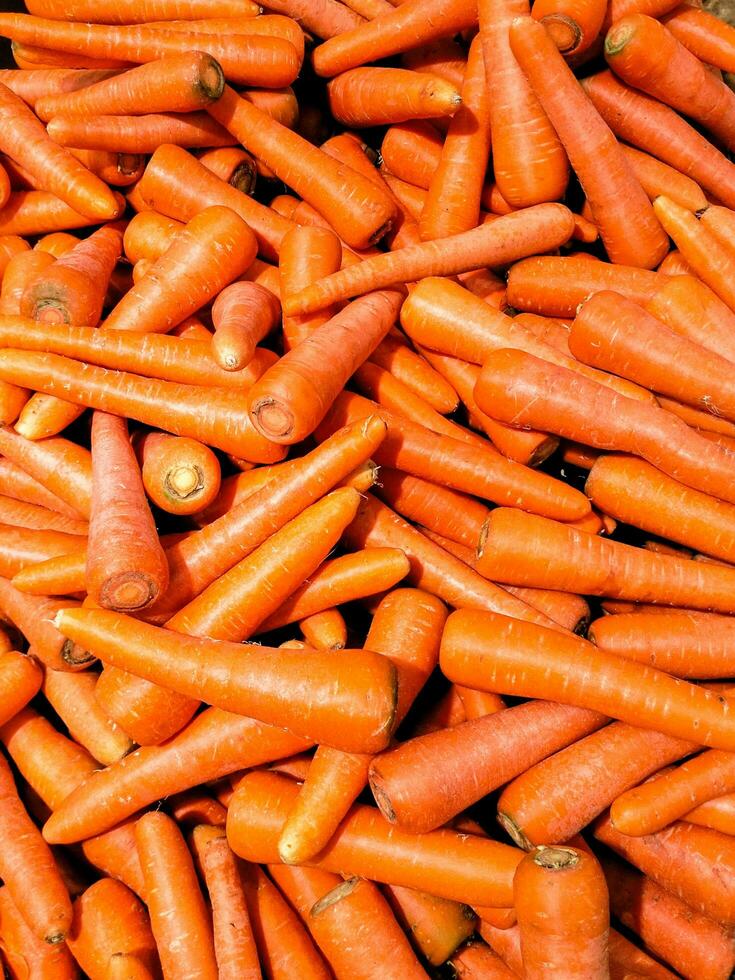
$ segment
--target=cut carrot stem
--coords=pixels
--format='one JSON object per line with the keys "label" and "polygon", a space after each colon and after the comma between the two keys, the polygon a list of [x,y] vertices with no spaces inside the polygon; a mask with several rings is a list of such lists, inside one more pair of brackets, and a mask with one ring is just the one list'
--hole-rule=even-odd
{"label": "cut carrot stem", "polygon": [[542,23],[553,39],[560,51],[567,57],[578,55],[587,50],[598,38],[607,10],[606,6],[597,0],[544,0],[533,5],[532,16]]}
{"label": "cut carrot stem", "polygon": [[45,596],[41,597],[27,595],[14,588],[7,579],[0,578],[0,609],[4,614],[23,634],[33,648],[33,653],[45,666],[58,670],[77,670],[85,668],[94,658],[90,653],[62,636],[54,626],[52,620],[58,610],[72,605],[71,600],[54,600]]}
{"label": "cut carrot stem", "polygon": [[347,642],[347,627],[343,616],[337,608],[332,608],[306,617],[300,621],[299,627],[308,645],[317,649],[334,650],[343,649]]}
{"label": "cut carrot stem", "polygon": [[136,443],[136,452],[141,465],[141,474],[146,493],[151,501],[166,512],[181,515],[192,514],[211,504],[219,492],[221,475],[219,461],[213,452],[206,446],[194,440],[171,436],[156,432],[148,432]]}
{"label": "cut carrot stem", "polygon": [[275,296],[266,288],[253,282],[236,282],[224,288],[217,297],[212,307],[211,315],[215,333],[211,342],[213,359],[225,370],[234,371],[244,368],[253,358],[258,343],[268,335],[280,319],[280,304]]}

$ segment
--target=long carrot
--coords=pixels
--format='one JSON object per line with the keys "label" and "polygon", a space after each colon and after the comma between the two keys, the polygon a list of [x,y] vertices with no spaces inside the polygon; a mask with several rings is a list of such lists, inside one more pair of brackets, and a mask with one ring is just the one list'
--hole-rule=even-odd
{"label": "long carrot", "polygon": [[201,714],[177,736],[164,745],[139,748],[123,761],[105,769],[76,789],[50,819],[43,831],[48,840],[83,840],[106,831],[155,800],[227,774],[300,751],[307,746],[304,740],[253,720],[216,709],[209,709]]}
{"label": "long carrot", "polygon": [[38,70],[63,69],[93,70],[114,69],[120,70],[129,68],[133,66],[132,62],[126,60],[108,57],[95,57],[74,52],[66,52],[34,44],[23,43],[14,41],[11,45],[13,59],[18,67],[22,69]]}
{"label": "long carrot", "polygon": [[192,19],[156,20],[147,22],[146,26],[157,30],[174,31],[196,35],[211,35],[228,34],[277,37],[290,42],[297,51],[300,61],[303,61],[305,44],[304,31],[291,17],[285,17],[278,14],[266,14],[258,17],[246,16],[236,16],[226,17],[210,16]]}
{"label": "long carrot", "polygon": [[670,33],[693,54],[702,61],[724,71],[732,71],[735,66],[735,32],[730,24],[721,20],[706,10],[699,10],[687,4],[680,4],[664,17],[663,22]]}
{"label": "long carrot", "polygon": [[[39,531],[44,530],[64,532],[77,536],[84,535],[89,531],[87,523],[77,518],[65,516],[42,506],[0,495],[0,521],[7,526]],[[10,575],[15,574],[16,568]]]}
{"label": "long carrot", "polygon": [[635,453],[683,484],[726,500],[735,501],[727,474],[732,460],[727,451],[703,438],[680,420],[656,406],[625,397],[561,367],[553,366],[531,355],[516,351],[504,350],[489,354],[475,390],[475,395],[481,408],[502,421],[549,431],[586,444],[594,448]]}
{"label": "long carrot", "polygon": [[91,457],[88,451],[63,438],[57,438],[34,442],[25,439],[6,427],[0,427],[0,452],[82,516],[89,517],[91,502]]}
{"label": "long carrot", "polygon": [[118,69],[96,69],[90,70],[63,68],[59,69],[21,70],[4,69],[0,73],[0,82],[21,97],[32,109],[37,99],[47,96],[73,92],[119,73]]}
{"label": "long carrot", "polygon": [[517,18],[510,27],[509,39],[512,51],[559,135],[590,204],[593,217],[611,261],[643,268],[654,268],[668,251],[668,243],[645,194],[610,130],[578,85],[553,41],[542,25],[529,18]]}
{"label": "long carrot", "polygon": [[[443,636],[440,664],[445,675],[456,683],[528,697],[552,697],[565,703],[600,710],[621,720],[714,747],[728,749],[734,740],[728,712],[730,706],[727,698],[671,677],[649,667],[638,665],[595,649],[584,640],[496,614],[465,609],[451,613]],[[659,709],[660,698],[667,703],[666,717]],[[594,657],[595,671],[589,673]]]}
{"label": "long carrot", "polygon": [[[0,235],[16,234],[25,236],[42,234],[72,228],[79,228],[96,223],[96,219],[90,217],[70,207],[64,200],[52,193],[45,191],[22,190],[16,192],[12,192],[5,206],[0,212]],[[115,213],[120,213],[124,207],[124,198],[114,193]]]}
{"label": "long carrot", "polygon": [[95,692],[95,699],[104,713],[139,746],[158,745],[180,732],[191,721],[201,702],[194,698],[189,698],[116,668],[108,665],[98,677]]}
{"label": "long carrot", "polygon": [[360,248],[377,241],[388,229],[395,213],[395,207],[390,197],[375,184],[329,157],[247,101],[242,99],[226,85],[223,96],[208,109],[211,115],[229,130],[282,180],[305,200],[327,216],[335,231],[353,247]]}
{"label": "long carrot", "polygon": [[365,67],[343,72],[327,83],[327,91],[330,110],[337,122],[349,127],[364,127],[389,124],[419,117],[424,118],[449,116],[455,113],[461,104],[461,95],[453,85],[444,79],[399,68],[383,68]]}
{"label": "long carrot", "polygon": [[731,360],[735,357],[735,347],[731,339],[731,332],[735,324],[735,315],[709,287],[692,275],[674,277],[654,293],[646,303],[646,309],[676,332]]}
{"label": "long carrot", "polygon": [[136,450],[141,466],[141,474],[146,493],[151,501],[168,513],[181,514],[195,513],[210,504],[217,496],[220,486],[220,465],[217,458],[208,447],[193,440],[168,436],[162,433],[148,432],[136,443]]}
{"label": "long carrot", "polygon": [[56,978],[56,980],[74,980],[79,973],[69,950],[65,944],[50,945],[37,937],[20,914],[6,886],[0,890],[0,941],[6,966],[11,976],[35,975]]}
{"label": "long carrot", "polygon": [[121,3],[99,3],[86,0],[75,0],[72,6],[53,0],[31,0],[29,9],[32,14],[66,20],[94,20],[99,23],[112,23],[130,24],[149,21],[210,16],[227,16],[254,17],[259,13],[258,6],[248,0],[216,0],[215,5],[209,0],[147,0],[142,4],[136,0],[125,0]]}
{"label": "long carrot", "polygon": [[235,144],[235,138],[215,121],[205,111],[183,114],[163,113],[140,116],[121,116],[102,114],[87,118],[73,115],[58,115],[48,121],[47,130],[54,140],[68,147],[76,146],[92,150],[113,150],[120,153],[152,153],[164,144],[173,144],[183,147],[227,147]]}
{"label": "long carrot", "polygon": [[483,0],[479,5],[479,19],[488,89],[492,151],[495,179],[504,198],[515,208],[559,199],[566,189],[569,173],[567,154],[533,87],[529,83],[510,46],[509,29],[513,19],[529,14],[529,6],[526,0]]}
{"label": "long carrot", "polygon": [[42,681],[42,673],[34,657],[10,650],[0,653],[0,692],[2,693],[0,719],[3,725],[16,716],[36,694],[40,688]]}
{"label": "long carrot", "polygon": [[606,882],[601,868],[592,853],[568,847],[548,847],[542,846],[529,853],[519,865],[514,878],[514,904],[517,909],[524,974],[530,980],[545,978],[578,978],[582,980],[604,980],[610,975],[608,950],[609,904]]}
{"label": "long carrot", "polygon": [[447,380],[420,355],[414,353],[408,345],[391,331],[371,355],[370,361],[384,368],[405,385],[432,405],[434,409],[442,414],[452,413],[459,404],[458,392],[454,390],[453,384]]}
{"label": "long carrot", "polygon": [[621,149],[646,193],[652,201],[661,194],[665,194],[681,205],[693,211],[699,211],[707,207],[706,199],[702,190],[695,181],[681,173],[673,167],[640,150],[624,145]]}
{"label": "long carrot", "polygon": [[533,252],[550,250],[564,243],[571,237],[573,226],[572,214],[563,205],[545,204],[501,217],[490,223],[436,242],[421,243],[383,255],[375,256],[334,274],[293,296],[284,298],[284,309],[289,315],[310,312],[336,301],[395,284],[431,276],[447,276],[483,267],[508,264]]}
{"label": "long carrot", "polygon": [[[309,285],[316,280],[337,271],[341,263],[342,249],[338,238],[330,229],[295,225],[283,240],[279,265],[280,286],[283,292],[295,292]],[[330,308],[310,316],[283,317],[284,345],[287,350],[295,346],[314,329],[324,323],[337,311]]]}
{"label": "long carrot", "polygon": [[47,666],[59,670],[79,670],[88,665],[93,658],[89,653],[64,638],[54,627],[52,621],[54,614],[61,608],[71,604],[71,600],[63,601],[40,597],[26,595],[15,589],[7,579],[0,578],[0,608],[7,618],[17,626],[32,646],[34,654]]}
{"label": "long carrot", "polygon": [[226,287],[218,295],[212,307],[211,315],[215,333],[212,342],[212,354],[216,362],[226,371],[240,370],[252,360],[258,343],[270,333],[280,319],[280,305],[276,297],[265,287],[252,282],[236,282]]}

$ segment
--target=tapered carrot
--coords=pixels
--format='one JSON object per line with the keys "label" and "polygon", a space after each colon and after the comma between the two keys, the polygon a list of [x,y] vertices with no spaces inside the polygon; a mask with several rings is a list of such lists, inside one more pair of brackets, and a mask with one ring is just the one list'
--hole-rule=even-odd
{"label": "tapered carrot", "polygon": [[[285,295],[309,286],[313,282],[338,270],[341,263],[342,251],[340,241],[334,233],[326,228],[295,225],[285,237],[282,244],[279,266],[280,286]],[[296,317],[283,316],[284,343],[287,350],[295,346],[316,328],[329,320],[337,310],[330,307],[315,314]]]}
{"label": "tapered carrot", "polygon": [[32,656],[22,654],[16,651],[11,650],[0,653],[0,686],[2,709],[0,713],[0,720],[3,725],[16,716],[35,695],[40,688],[42,681],[42,673],[37,663]]}
{"label": "tapered carrot", "polygon": [[735,801],[735,794],[729,794],[710,801],[701,805],[688,813],[685,818],[686,822],[690,822],[731,835],[734,827],[733,818],[733,805]]}
{"label": "tapered carrot", "polygon": [[6,427],[0,427],[0,452],[84,517],[89,517],[91,498],[91,458],[88,451],[63,438],[33,442],[25,439]]}
{"label": "tapered carrot", "polygon": [[88,528],[88,524],[80,519],[66,516],[42,506],[0,495],[0,520],[4,525],[34,530],[44,530],[64,532],[77,536],[86,535]]}
{"label": "tapered carrot", "polygon": [[213,305],[211,314],[215,332],[212,342],[212,354],[216,362],[225,370],[238,370],[246,366],[254,355],[257,345],[274,327],[280,316],[280,304],[270,291],[256,283],[246,282],[236,282],[226,287],[218,295]]}
{"label": "tapered carrot", "polygon": [[696,911],[729,926],[734,919],[732,901],[733,879],[733,842],[729,836],[693,824],[676,822],[664,831],[643,837],[632,837],[621,834],[613,828],[609,816],[605,815],[595,823],[594,832],[596,838],[632,863],[657,884],[680,899]]}
{"label": "tapered carrot", "polygon": [[229,848],[224,831],[199,825],[194,831],[196,846],[201,849],[202,868],[212,908],[214,946],[218,972],[218,976],[224,980],[241,977],[245,980],[260,980],[261,975],[260,966],[237,859]]}
{"label": "tapered carrot", "polygon": [[0,536],[0,568],[4,577],[9,578],[21,573],[25,569],[54,558],[80,553],[86,546],[85,536],[61,531],[42,531],[5,525]]}
{"label": "tapered carrot", "polygon": [[97,675],[87,671],[76,673],[48,670],[45,676],[42,688],[44,695],[66,726],[70,734],[78,744],[84,746],[96,760],[104,765],[110,765],[124,757],[134,747],[131,739],[105,713],[96,701],[95,694]]}
{"label": "tapered carrot", "polygon": [[653,200],[661,194],[665,194],[682,206],[693,211],[698,211],[707,207],[706,199],[700,187],[695,181],[681,173],[673,167],[640,150],[624,145],[622,149],[635,174],[649,198]]}
{"label": "tapered carrot", "polygon": [[315,50],[313,58],[317,74],[328,77],[332,77],[346,70],[408,50],[439,38],[450,37],[477,24],[477,11],[466,8],[463,4],[445,0],[408,0],[393,12],[385,14],[327,41]]}
{"label": "tapered carrot", "polygon": [[442,240],[441,244],[427,242],[407,247],[388,254],[375,256],[339,272],[291,297],[284,297],[284,310],[289,314],[310,312],[330,303],[401,282],[415,280],[428,276],[446,276],[482,267],[507,264],[532,252],[551,250],[570,239],[573,228],[572,214],[563,205],[546,204],[500,217],[496,221]]}
{"label": "tapered carrot", "polygon": [[690,754],[696,748],[692,743],[621,722],[614,722],[545,759],[518,776],[504,788],[498,800],[498,820],[514,841],[525,850],[536,844],[555,844],[567,841],[602,812],[616,797],[661,768]]}
{"label": "tapered carrot", "polygon": [[475,390],[478,405],[495,417],[520,427],[525,426],[549,430],[565,437],[584,442],[594,448],[635,453],[683,484],[726,500],[735,500],[727,474],[732,460],[727,451],[701,437],[683,422],[660,408],[619,395],[588,379],[519,351],[504,350],[489,354]]}
{"label": "tapered carrot", "polygon": [[699,10],[682,3],[665,16],[663,22],[670,33],[693,54],[702,61],[725,71],[732,71],[735,66],[735,33],[731,25],[705,10]]}
{"label": "tapered carrot", "polygon": [[95,698],[104,713],[118,725],[138,745],[158,745],[182,730],[194,716],[200,704],[199,699],[186,697],[128,673],[118,668],[107,665],[99,676],[95,690]]}
{"label": "tapered carrot", "polygon": [[346,126],[363,127],[401,122],[409,119],[447,116],[455,113],[461,104],[461,95],[452,84],[443,79],[398,68],[381,68],[368,67],[353,69],[338,75],[328,83],[327,90],[330,110],[336,120]]}
{"label": "tapered carrot", "polygon": [[34,654],[47,666],[60,670],[76,670],[84,668],[93,658],[89,653],[63,637],[53,626],[52,620],[58,609],[71,604],[71,600],[62,601],[26,595],[15,589],[7,579],[0,578],[0,609],[5,615],[24,635],[34,649]]}
{"label": "tapered carrot", "polygon": [[735,167],[719,150],[668,107],[651,97],[624,85],[609,71],[585,78],[582,85],[600,114],[617,136],[658,158],[699,183],[704,190],[716,195],[727,206],[735,205]]}
{"label": "tapered carrot", "polygon": [[208,109],[211,115],[241,141],[245,147],[272,169],[275,174],[321,212],[326,211],[335,230],[349,245],[359,248],[377,241],[389,227],[395,212],[393,201],[374,184],[350,169],[341,165],[238,95],[226,86],[223,96]]}
{"label": "tapered carrot", "polygon": [[542,23],[553,39],[560,51],[567,57],[578,55],[590,48],[597,39],[603,24],[607,8],[597,0],[577,0],[573,3],[568,0],[543,0],[533,5],[532,16]]}
{"label": "tapered carrot", "polygon": [[[646,268],[654,268],[668,251],[668,243],[645,194],[610,130],[578,85],[553,41],[542,26],[529,18],[517,18],[511,26],[509,35],[512,51],[559,135],[590,204],[593,217],[611,261]],[[600,151],[604,156],[605,166],[600,165]],[[630,233],[631,225],[637,229],[633,237]],[[590,152],[593,141],[596,149]]]}
{"label": "tapered carrot", "polygon": [[216,457],[208,447],[193,440],[174,437],[155,432],[148,432],[136,443],[136,450],[141,466],[141,474],[146,493],[151,501],[168,513],[181,514],[194,513],[209,505],[217,496],[220,486],[220,466]]}
{"label": "tapered carrot", "polygon": [[57,868],[51,851],[30,819],[18,795],[10,768],[3,756],[0,760],[0,823],[5,844],[0,855],[0,873],[15,905],[35,935],[51,944],[63,942],[71,926],[72,910],[68,892]]}
{"label": "tapered carrot", "polygon": [[37,937],[20,914],[6,886],[0,890],[0,943],[2,947],[4,961],[10,976],[40,976],[62,980],[74,980],[78,975],[78,970],[69,950],[65,944],[50,945]]}
{"label": "tapered carrot", "polygon": [[99,23],[135,24],[139,22],[210,16],[224,16],[255,17],[259,12],[257,6],[247,0],[243,3],[232,0],[219,0],[213,5],[211,0],[148,0],[143,4],[126,0],[122,3],[91,3],[87,0],[76,0],[72,8],[55,0],[32,0],[29,9],[33,14],[65,20],[95,20]]}
{"label": "tapered carrot", "polygon": [[447,380],[422,357],[414,353],[409,346],[391,331],[371,355],[370,361],[382,367],[417,394],[429,402],[435,410],[443,414],[450,413],[456,409],[459,399],[451,381]]}
{"label": "tapered carrot", "polygon": [[[59,197],[47,191],[21,190],[11,194],[5,206],[0,212],[0,235],[8,235],[15,234],[25,236],[42,234],[67,229],[79,228],[96,223],[95,219],[75,210]],[[118,195],[114,195],[117,214],[124,208],[124,199]]]}
{"label": "tapered carrot", "polygon": [[461,725],[402,743],[399,747],[375,758],[370,769],[370,785],[380,809],[390,822],[412,833],[423,833],[441,826],[468,806],[524,771],[552,752],[580,738],[606,722],[605,717],[597,713],[547,702],[531,703],[466,722]]}
{"label": "tapered carrot", "polygon": [[112,76],[117,73],[118,69],[105,69],[83,70],[63,68],[61,69],[43,69],[34,71],[5,69],[0,74],[0,82],[20,97],[33,109],[36,100],[45,96],[61,94],[74,91]]}
{"label": "tapered carrot", "polygon": [[729,88],[711,72],[655,18],[638,13],[623,18],[615,23],[607,35],[605,42],[605,56],[608,63],[618,77],[627,84],[686,114],[711,131],[718,140],[731,148],[735,142],[735,98]]}
{"label": "tapered carrot", "polygon": [[191,976],[215,979],[218,975],[211,921],[184,838],[172,819],[160,812],[146,814],[137,821],[135,832],[145,883],[152,930],[165,975],[172,978]]}
{"label": "tapered carrot", "polygon": [[22,69],[38,70],[63,69],[93,70],[114,69],[120,70],[132,67],[133,63],[126,60],[108,57],[95,57],[74,52],[66,52],[43,46],[18,42],[13,41],[11,45],[13,59],[18,67]]}
{"label": "tapered carrot", "polygon": [[397,970],[403,976],[417,980],[427,977],[385,899],[375,884],[358,878],[348,878],[345,882],[334,874],[314,868],[289,868],[273,864],[269,869],[275,881],[296,908],[338,979],[352,977],[356,980],[366,980],[376,969],[382,972]]}
{"label": "tapered carrot", "polygon": [[47,130],[54,140],[68,147],[79,146],[92,150],[110,149],[125,154],[152,153],[163,144],[173,144],[183,147],[227,147],[235,144],[235,139],[204,111],[184,114],[163,113],[140,116],[119,116],[102,114],[87,118],[75,115],[58,115],[48,121]]}
{"label": "tapered carrot", "polygon": [[610,976],[608,951],[609,903],[606,882],[601,868],[592,853],[568,847],[548,847],[542,846],[529,853],[519,865],[514,878],[514,903],[517,909],[524,974],[530,980],[555,977],[603,980]]}
{"label": "tapered carrot", "polygon": [[333,608],[306,617],[298,624],[308,646],[318,649],[331,650],[343,649],[347,642],[347,628],[344,618],[337,608]]}
{"label": "tapered carrot", "polygon": [[473,940],[460,948],[452,955],[449,961],[459,980],[514,980],[518,975],[508,967],[490,946],[480,940]]}

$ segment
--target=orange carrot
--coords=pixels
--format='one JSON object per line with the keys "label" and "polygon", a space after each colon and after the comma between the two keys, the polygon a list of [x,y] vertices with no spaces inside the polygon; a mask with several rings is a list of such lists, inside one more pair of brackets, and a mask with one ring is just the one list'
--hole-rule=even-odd
{"label": "orange carrot", "polygon": [[6,524],[2,529],[2,536],[0,540],[0,568],[4,577],[11,577],[20,574],[23,570],[56,557],[78,554],[86,547],[86,541],[83,535],[52,531],[39,531],[35,529],[12,527]]}
{"label": "orange carrot", "polygon": [[553,39],[559,50],[568,58],[580,54],[590,48],[599,36],[606,13],[606,6],[595,0],[584,0],[570,3],[566,0],[543,0],[533,5],[532,16],[543,24]]}
{"label": "orange carrot", "polygon": [[504,964],[503,960],[485,943],[474,939],[456,951],[449,961],[456,974],[458,980],[514,980],[518,975]]}
{"label": "orange carrot", "polygon": [[6,427],[0,427],[0,451],[9,459],[24,470],[48,490],[83,516],[89,517],[91,503],[91,457],[88,451],[63,438],[56,438],[34,442],[25,439]]}
{"label": "orange carrot", "polygon": [[0,689],[2,693],[0,719],[3,725],[16,716],[36,694],[40,688],[42,680],[42,673],[37,663],[32,656],[22,654],[12,650],[0,652]]}
{"label": "orange carrot", "polygon": [[462,102],[461,95],[452,84],[443,79],[398,68],[368,68],[355,68],[340,74],[327,84],[327,90],[330,112],[339,123],[353,127],[364,127],[402,122],[409,119],[447,116],[456,112]]}
{"label": "orange carrot", "polygon": [[622,150],[644,190],[651,200],[662,194],[666,194],[678,204],[692,211],[700,211],[707,207],[706,197],[697,183],[674,168],[633,147],[623,145]]}
{"label": "orange carrot", "polygon": [[175,234],[183,227],[182,223],[153,211],[146,211],[135,215],[128,223],[125,229],[123,241],[125,255],[134,266],[140,259],[158,259],[169,247]]}
{"label": "orange carrot", "polygon": [[337,608],[332,608],[306,617],[298,624],[308,646],[318,649],[331,650],[343,649],[346,645],[347,639],[347,629],[344,618]]}
{"label": "orange carrot", "polygon": [[108,665],[99,676],[95,690],[95,698],[104,713],[118,725],[138,745],[158,745],[180,732],[191,720],[201,703],[197,699],[189,698],[116,668]]}
{"label": "orange carrot", "polygon": [[[72,228],[78,228],[96,223],[95,219],[91,218],[69,206],[64,200],[47,191],[21,190],[10,194],[9,200],[0,212],[0,235],[35,235]],[[115,213],[121,212],[124,206],[124,198],[114,193]]]}
{"label": "orange carrot", "polygon": [[1,887],[0,892],[0,945],[2,949],[4,962],[11,977],[34,976],[53,978],[57,980],[75,980],[78,971],[67,946],[63,944],[50,945],[37,937],[24,920],[12,899],[7,887]]}
{"label": "orange carrot", "polygon": [[190,439],[178,438],[155,432],[147,432],[136,444],[136,451],[140,462],[143,485],[150,500],[166,512],[182,515],[194,513],[209,505],[217,496],[220,486],[220,466],[217,458],[207,446]]}
{"label": "orange carrot", "polygon": [[221,291],[213,304],[211,314],[215,332],[212,342],[212,356],[223,369],[231,371],[243,369],[252,359],[258,343],[272,331],[280,317],[280,304],[270,291],[257,283],[235,282]]}
{"label": "orange carrot", "polygon": [[78,744],[84,746],[95,759],[104,765],[111,765],[126,755],[133,747],[132,741],[101,709],[95,698],[97,675],[87,671],[75,673],[48,670],[45,675],[42,689],[46,698],[68,729],[70,734]]}
{"label": "orange carrot", "polygon": [[95,57],[74,52],[66,52],[34,44],[27,44],[19,42],[12,42],[11,47],[13,59],[18,67],[23,69],[38,70],[64,69],[93,70],[115,69],[120,70],[132,67],[132,63],[121,59],[106,57]]}
{"label": "orange carrot", "polygon": [[52,620],[57,611],[72,604],[70,600],[62,601],[41,597],[25,595],[13,587],[7,579],[0,578],[0,609],[9,620],[21,631],[33,648],[33,652],[46,666],[59,670],[79,670],[87,666],[93,658],[89,653],[63,637],[53,625]]}
{"label": "orange carrot", "polygon": [[705,10],[699,10],[687,4],[680,4],[664,17],[663,22],[670,33],[693,54],[706,64],[731,72],[735,66],[735,33],[731,25]]}
{"label": "orange carrot", "polygon": [[663,322],[672,330],[731,360],[735,358],[735,345],[732,341],[731,332],[735,326],[735,315],[709,287],[691,275],[685,277],[677,276],[670,280],[653,294],[646,303],[646,309]]}
{"label": "orange carrot", "polygon": [[382,367],[431,405],[434,409],[442,414],[448,414],[456,409],[459,401],[458,394],[451,381],[445,380],[441,373],[433,368],[423,356],[414,353],[411,349],[398,335],[391,332],[381,342],[370,357],[370,361]]}
{"label": "orange carrot", "polygon": [[224,828],[226,821],[226,807],[216,800],[199,789],[185,791],[176,795],[170,802],[171,814],[179,824],[194,827],[201,825],[209,827]]}
{"label": "orange carrot", "polygon": [[[341,263],[342,251],[340,241],[334,233],[326,228],[295,225],[282,242],[279,266],[280,287],[284,293],[295,292],[310,285],[314,281],[337,271]],[[295,346],[317,327],[327,322],[337,311],[331,307],[315,314],[297,317],[283,317],[284,344],[287,351]]]}
{"label": "orange carrot", "polygon": [[407,933],[420,953],[433,965],[444,963],[465,939],[471,935],[477,920],[469,906],[432,896],[426,893],[402,887],[387,885],[382,889],[398,921]]}
{"label": "orange carrot", "polygon": [[72,8],[55,0],[32,0],[28,8],[33,14],[65,20],[95,20],[100,23],[134,24],[139,22],[174,19],[182,17],[224,16],[255,17],[259,12],[257,5],[247,0],[240,2],[233,0],[216,0],[214,13],[212,3],[205,0],[149,0],[142,5],[132,0],[125,0],[121,3],[91,3],[87,0],[76,0]]}
{"label": "orange carrot", "polygon": [[35,250],[29,251],[22,251],[12,256],[4,270],[0,292],[0,312],[4,315],[15,315],[19,314],[23,294],[33,280],[42,273],[48,270],[53,263],[54,255]]}
{"label": "orange carrot", "polygon": [[47,130],[54,140],[67,147],[80,147],[92,150],[109,150],[124,154],[152,153],[163,144],[173,144],[183,147],[231,147],[236,140],[205,112],[201,111],[184,114],[167,113],[149,114],[142,116],[107,115],[103,114],[87,118],[75,115],[58,115],[48,121]]}
{"label": "orange carrot", "polygon": [[447,37],[436,40],[404,52],[401,57],[401,65],[416,71],[430,73],[446,79],[461,88],[466,68],[466,58],[463,49],[454,39]]}
{"label": "orange carrot", "polygon": [[250,154],[243,150],[236,147],[217,147],[206,150],[199,154],[198,158],[205,167],[217,176],[245,194],[250,194],[254,191],[257,179],[257,164]]}
{"label": "orange carrot", "polygon": [[8,264],[14,256],[30,249],[30,245],[23,239],[15,235],[7,235],[0,238],[0,281],[1,281]]}
{"label": "orange carrot", "polygon": [[69,517],[50,510],[44,507],[0,495],[0,521],[7,526],[24,528],[28,530],[49,530],[69,533],[76,536],[86,535],[88,531],[87,523],[77,518]]}
{"label": "orange carrot", "polygon": [[118,73],[118,69],[105,69],[83,70],[62,68],[60,69],[44,69],[33,71],[25,70],[21,71],[5,69],[0,72],[0,82],[21,97],[32,109],[37,99],[46,96],[72,92],[91,84],[101,81]]}
{"label": "orange carrot", "polygon": [[328,38],[352,29],[364,22],[362,17],[345,5],[335,0],[273,0],[268,9],[293,18],[307,31],[319,38]]}

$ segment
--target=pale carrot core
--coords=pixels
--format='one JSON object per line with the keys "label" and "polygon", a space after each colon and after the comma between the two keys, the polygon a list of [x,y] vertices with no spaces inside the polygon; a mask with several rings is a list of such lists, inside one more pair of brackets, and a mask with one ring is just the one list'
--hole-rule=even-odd
{"label": "pale carrot core", "polygon": [[54,323],[52,324],[67,322],[64,312],[61,308],[50,303],[45,303],[41,306],[36,308],[34,312],[34,317],[37,321],[47,323]]}
{"label": "pale carrot core", "polygon": [[203,475],[200,468],[191,464],[186,464],[178,466],[167,474],[165,480],[166,489],[174,496],[183,498],[187,497],[203,487]]}
{"label": "pale carrot core", "polygon": [[288,435],[293,429],[293,414],[271,398],[267,398],[256,403],[252,410],[257,426],[265,436],[283,437]]}
{"label": "pale carrot core", "polygon": [[99,598],[99,604],[105,608],[120,610],[131,610],[144,608],[155,598],[153,586],[148,577],[139,572],[123,572],[107,580],[101,588]]}

